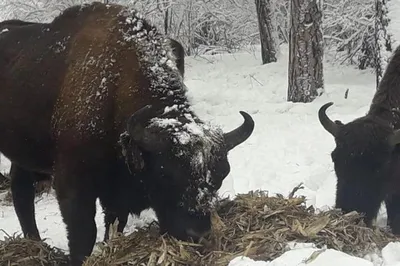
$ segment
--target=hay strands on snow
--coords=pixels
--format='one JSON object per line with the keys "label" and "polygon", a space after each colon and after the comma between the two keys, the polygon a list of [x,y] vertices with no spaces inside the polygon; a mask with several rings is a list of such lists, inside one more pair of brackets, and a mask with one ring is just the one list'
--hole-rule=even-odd
{"label": "hay strands on snow", "polygon": [[61,266],[68,265],[68,257],[63,252],[63,251],[54,247],[50,247],[49,245],[42,241],[36,241],[24,238],[18,235],[8,235],[3,231],[7,235],[4,240],[0,241],[0,265],[15,266],[36,266],[40,265],[53,266]]}
{"label": "hay strands on snow", "polygon": [[106,245],[102,247],[100,253],[92,255],[86,262],[84,266],[101,265],[207,265],[225,266],[235,257],[244,255],[257,260],[271,260],[283,254],[287,249],[287,243],[292,241],[313,243],[317,246],[331,248],[357,256],[362,256],[378,248],[379,249],[395,239],[393,235],[383,229],[378,228],[374,229],[367,228],[362,221],[362,216],[355,212],[344,215],[338,210],[316,213],[312,207],[306,208],[305,197],[294,197],[295,193],[302,188],[301,184],[290,193],[288,199],[282,196],[270,197],[264,191],[257,191],[239,195],[233,200],[224,199],[219,202],[218,211],[212,215],[213,230],[211,234],[200,241],[200,244],[180,241],[166,235],[159,237],[153,227],[143,228],[127,236],[111,239]]}
{"label": "hay strands on snow", "polygon": [[[238,195],[234,200],[224,199],[220,200],[216,212],[212,214],[212,220],[213,228],[212,233],[205,237],[198,243],[179,241],[167,235],[160,236],[157,227],[152,224],[146,228],[141,228],[129,235],[112,237],[107,243],[98,246],[97,250],[85,261],[84,266],[128,265],[149,266],[161,265],[166,266],[196,265],[225,266],[235,257],[244,255],[256,260],[271,260],[283,254],[287,249],[287,243],[292,241],[313,243],[318,247],[332,248],[356,256],[363,256],[368,253],[382,248],[388,243],[397,239],[393,235],[381,228],[370,229],[366,227],[362,220],[362,216],[354,212],[343,215],[339,210],[332,210],[318,213],[311,207],[306,207],[305,198],[293,196],[302,187],[299,185],[290,193],[288,198],[278,195],[270,198],[266,192],[258,191]],[[20,261],[30,261],[32,257],[36,259],[37,264],[17,264],[21,265],[61,265],[65,259],[64,255],[40,242],[35,242],[21,238],[9,237],[4,241],[0,241],[0,265],[17,265],[16,258]],[[54,264],[59,260],[60,264]]]}

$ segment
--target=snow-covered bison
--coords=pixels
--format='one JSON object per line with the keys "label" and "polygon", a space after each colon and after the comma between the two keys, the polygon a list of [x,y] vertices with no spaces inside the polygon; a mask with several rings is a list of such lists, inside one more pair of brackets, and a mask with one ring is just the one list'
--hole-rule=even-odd
{"label": "snow-covered bison", "polygon": [[136,204],[138,210],[151,206],[156,212],[161,230],[181,239],[198,238],[210,229],[210,212],[221,184],[231,170],[227,157],[229,151],[246,140],[253,132],[254,122],[249,114],[241,111],[244,121],[241,126],[225,134],[218,128],[202,122],[194,112],[188,99],[182,77],[173,61],[174,57],[168,40],[133,10],[121,6],[93,3],[67,9],[50,23],[26,25],[0,34],[0,151],[12,161],[11,181],[15,209],[25,237],[40,239],[34,213],[34,180],[45,175],[53,175],[57,198],[63,219],[67,226],[71,265],[81,265],[85,257],[91,254],[96,239],[95,202],[98,197],[106,210],[118,214],[127,212],[126,207],[133,205],[122,201],[128,198]]}
{"label": "snow-covered bison", "polygon": [[[184,61],[184,49],[181,43],[174,39],[168,37],[172,50],[173,55],[174,54],[175,58],[175,62],[178,69],[183,78],[185,70]],[[24,26],[35,24],[39,24],[40,23],[19,20],[15,19],[0,21],[0,34],[19,27]],[[52,186],[52,177],[51,175],[35,173],[35,178],[34,178],[36,185],[36,191],[39,192],[46,190]],[[122,226],[123,222],[121,219],[119,228]],[[10,171],[13,171],[13,167],[11,163],[11,167]],[[108,227],[106,230],[106,235],[108,235]],[[108,215],[105,220],[109,220]],[[46,26],[45,24],[41,24],[42,26]],[[5,176],[2,177],[6,178]]]}
{"label": "snow-covered bison", "polygon": [[[185,55],[183,46],[180,42],[172,38],[168,38],[172,49],[172,53],[174,54],[176,65],[183,78],[184,76],[185,68],[184,64],[185,60],[184,59]],[[0,33],[8,31],[18,27],[30,25],[34,24],[38,24],[40,23],[31,22],[14,19],[10,20],[0,21]],[[41,24],[41,25],[45,26],[45,24]]]}
{"label": "snow-covered bison", "polygon": [[331,155],[337,177],[336,207],[341,208],[344,212],[357,211],[365,214],[365,221],[370,227],[376,217],[382,202],[385,201],[388,217],[388,223],[394,234],[400,234],[400,149],[398,145],[400,141],[400,76],[399,72],[400,66],[400,46],[394,52],[372,101],[370,108],[366,115],[346,124],[337,120],[333,122],[326,114],[327,108],[331,106],[332,102],[323,105],[319,111],[319,120],[323,127],[335,138],[336,146]]}

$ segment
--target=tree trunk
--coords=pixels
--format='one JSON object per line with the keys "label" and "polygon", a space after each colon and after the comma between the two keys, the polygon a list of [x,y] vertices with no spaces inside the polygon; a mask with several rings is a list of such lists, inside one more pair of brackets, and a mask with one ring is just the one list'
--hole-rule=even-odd
{"label": "tree trunk", "polygon": [[164,19],[164,31],[165,35],[167,35],[169,34],[169,30],[170,24],[169,25],[170,19],[170,15],[171,17],[170,11],[171,5],[170,1],[164,1]]}
{"label": "tree trunk", "polygon": [[388,62],[388,59],[392,51],[391,42],[390,36],[387,31],[387,27],[389,23],[389,20],[387,16],[388,11],[387,10],[387,4],[388,0],[375,0],[375,9],[376,13],[375,20],[375,32],[376,52],[375,57],[376,79],[376,87],[378,88],[379,83],[383,75],[385,69]]}
{"label": "tree trunk", "polygon": [[271,0],[255,0],[259,28],[261,44],[262,58],[262,63],[265,64],[277,61],[276,56],[277,49],[275,41],[276,41],[273,36],[273,30],[274,28],[272,24],[271,13]]}
{"label": "tree trunk", "polygon": [[169,24],[168,26],[169,18],[169,9],[168,9],[163,13],[165,14],[164,17],[164,29],[165,35],[168,35],[169,31],[168,33]]}
{"label": "tree trunk", "polygon": [[324,90],[323,81],[323,40],[321,26],[322,16],[320,0],[291,0],[290,36],[289,45],[288,101],[299,102],[312,102],[317,96],[322,94]]}

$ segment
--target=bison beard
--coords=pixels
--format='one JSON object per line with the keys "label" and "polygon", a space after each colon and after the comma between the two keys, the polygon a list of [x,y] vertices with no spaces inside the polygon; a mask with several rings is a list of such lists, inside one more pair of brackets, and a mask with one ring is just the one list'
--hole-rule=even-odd
{"label": "bison beard", "polygon": [[243,125],[227,133],[202,122],[193,111],[186,95],[186,88],[183,82],[183,69],[176,65],[177,59],[169,41],[134,11],[121,6],[93,3],[67,9],[49,24],[24,23],[0,34],[0,151],[12,161],[11,179],[14,207],[25,237],[40,239],[34,215],[34,182],[54,176],[54,185],[63,220],[66,224],[71,265],[81,265],[86,256],[91,255],[97,232],[95,221],[96,201],[98,197],[106,213],[105,223],[111,223],[116,216],[123,222],[118,231],[122,229],[129,212],[137,213],[151,206],[155,211],[162,230],[180,239],[200,236],[210,229],[210,213],[218,190],[231,169],[226,154],[236,146],[244,142],[253,132],[254,122],[248,113],[240,112],[244,119]]}
{"label": "bison beard", "polygon": [[336,146],[331,155],[337,179],[336,202],[336,207],[341,209],[345,212],[355,211],[365,214],[365,221],[368,226],[372,226],[373,222],[376,217],[382,202],[384,201],[387,209],[388,219],[388,224],[391,228],[393,233],[400,234],[400,149],[398,145],[400,141],[400,117],[398,111],[400,107],[400,77],[398,71],[400,67],[400,47],[398,47],[388,65],[382,80],[374,97],[369,111],[366,115],[345,124],[338,120],[333,121],[326,115],[326,111],[333,103],[324,104],[319,111],[319,120],[324,129],[335,138]]}

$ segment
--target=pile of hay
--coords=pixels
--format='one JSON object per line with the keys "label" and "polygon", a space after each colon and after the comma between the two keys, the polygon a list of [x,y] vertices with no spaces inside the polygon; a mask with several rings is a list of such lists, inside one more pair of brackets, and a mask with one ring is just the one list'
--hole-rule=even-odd
{"label": "pile of hay", "polygon": [[7,236],[4,241],[0,241],[0,265],[15,266],[36,266],[40,265],[53,266],[59,266],[68,265],[68,257],[60,250],[56,248],[50,246],[43,242],[34,241],[17,236]]}
{"label": "pile of hay", "polygon": [[258,191],[239,195],[233,201],[222,200],[218,209],[218,214],[213,216],[213,234],[204,239],[201,244],[182,242],[167,236],[159,237],[152,228],[142,229],[128,236],[111,239],[107,245],[102,246],[100,252],[89,257],[84,266],[128,265],[226,265],[236,256],[244,255],[257,260],[271,260],[283,254],[287,249],[287,243],[291,241],[315,243],[319,247],[325,246],[357,256],[363,256],[370,252],[383,247],[396,237],[380,228],[373,229],[367,228],[361,220],[361,216],[355,212],[344,215],[335,210],[316,214],[313,208],[305,208],[305,198],[294,198],[293,194],[287,199],[281,196],[275,197],[268,197],[266,193]]}
{"label": "pile of hay", "polygon": [[[113,238],[106,244],[101,245],[98,251],[86,260],[84,266],[129,265],[226,265],[236,256],[244,255],[257,260],[270,260],[279,256],[287,250],[287,243],[291,241],[315,243],[319,247],[325,246],[357,256],[361,256],[381,248],[391,241],[395,240],[394,236],[382,229],[377,228],[373,230],[365,227],[359,214],[353,213],[343,215],[336,210],[315,214],[314,208],[305,208],[305,199],[294,197],[292,192],[288,199],[282,196],[270,197],[264,192],[257,191],[239,195],[233,200],[222,200],[219,205],[218,214],[213,214],[213,233],[204,239],[198,244],[179,241],[168,236],[159,237],[157,229],[154,225],[141,229],[129,235]],[[57,265],[50,261],[59,257],[65,258],[61,255],[49,255],[53,254],[61,254],[41,245],[21,239],[13,239],[13,241],[8,240],[0,243],[0,265],[8,265],[3,257],[11,259],[17,256],[20,260],[32,255],[41,258],[42,265]]]}

